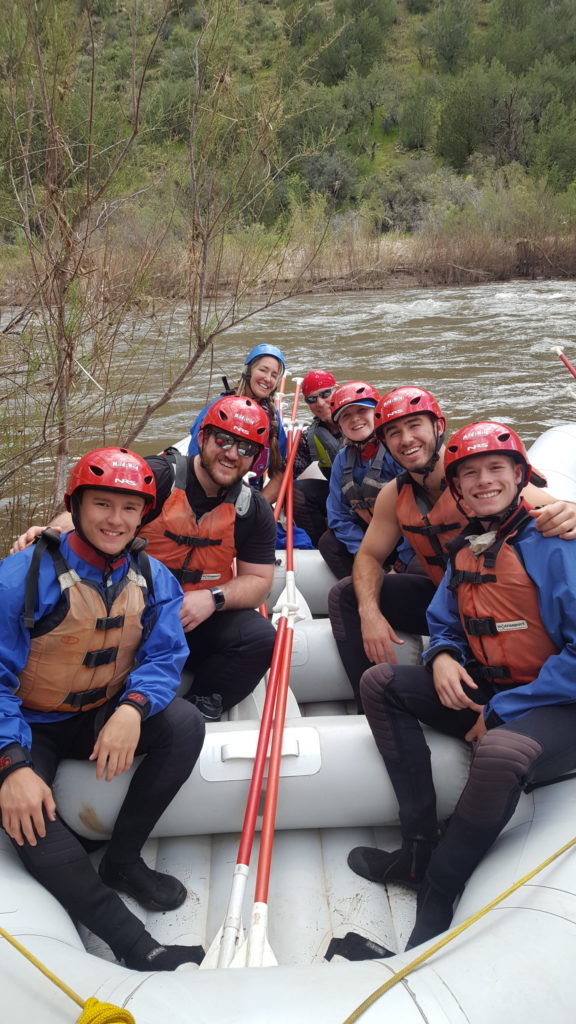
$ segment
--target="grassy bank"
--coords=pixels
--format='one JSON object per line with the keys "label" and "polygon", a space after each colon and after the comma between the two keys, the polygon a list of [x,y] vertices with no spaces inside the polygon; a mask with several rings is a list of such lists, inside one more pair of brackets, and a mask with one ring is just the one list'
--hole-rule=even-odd
{"label": "grassy bank", "polygon": [[[227,235],[213,263],[206,268],[205,296],[264,295],[274,301],[284,294],[484,283],[520,279],[576,279],[576,229],[565,224],[555,230],[553,223],[534,233],[497,233],[479,223],[461,223],[407,236],[398,233],[374,234],[354,214],[331,223],[320,242],[318,232],[309,227],[286,241],[274,234],[254,236],[254,232]],[[78,285],[85,296],[104,313],[127,309],[154,314],[164,301],[187,301],[190,297],[190,252],[179,240],[146,241],[146,271],[142,273],[142,249],[121,240],[131,235],[119,228],[117,242],[103,249],[96,238],[93,250],[85,253],[86,270]],[[0,248],[0,306],[39,308],[38,274],[25,249]],[[5,328],[7,315],[0,312],[0,328]]]}

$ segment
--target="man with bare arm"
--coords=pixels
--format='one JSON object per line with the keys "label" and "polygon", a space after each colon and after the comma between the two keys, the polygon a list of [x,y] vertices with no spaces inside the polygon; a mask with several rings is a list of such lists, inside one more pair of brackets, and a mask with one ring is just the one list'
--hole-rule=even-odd
{"label": "man with bare arm", "polygon": [[[392,852],[373,847],[356,847],[349,853],[348,864],[355,873],[375,883],[397,882],[419,886],[416,921],[406,949],[422,944],[450,926],[455,902],[470,877],[513,814],[523,790],[529,785],[550,784],[576,767],[576,548],[556,535],[537,530],[543,518],[532,516],[524,485],[534,472],[520,437],[504,424],[484,421],[460,428],[447,444],[445,467],[451,495],[466,514],[466,528],[449,543],[449,566],[428,610],[431,642],[422,666],[374,665],[362,676],[361,687],[367,719],[398,799],[403,845]],[[440,838],[430,754],[422,724],[472,744],[469,776],[445,830]]]}
{"label": "man with bare arm", "polygon": [[[361,675],[373,664],[396,661],[393,644],[402,642],[395,631],[427,635],[426,609],[444,575],[447,542],[460,532],[466,520],[446,486],[444,470],[444,437],[446,421],[438,403],[431,393],[420,387],[399,387],[381,398],[375,413],[375,433],[405,472],[382,488],[375,505],[373,517],[355,559],[352,576],[337,583],[329,594],[329,614],[339,652],[357,698]],[[576,538],[576,505],[558,500],[530,482],[523,491],[523,496],[533,507],[530,514],[542,536],[557,536],[571,540]],[[419,558],[420,572],[384,573],[383,566],[402,535],[407,539]]]}

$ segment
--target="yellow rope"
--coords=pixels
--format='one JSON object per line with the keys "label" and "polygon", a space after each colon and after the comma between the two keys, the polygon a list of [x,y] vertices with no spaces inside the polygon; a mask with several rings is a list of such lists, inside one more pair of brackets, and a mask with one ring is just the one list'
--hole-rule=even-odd
{"label": "yellow rope", "polygon": [[82,1013],[78,1019],[77,1024],[136,1024],[133,1015],[128,1011],[108,1003],[103,1003],[92,996],[85,1001],[73,990],[54,974],[25,947],[6,931],[0,927],[0,936],[5,939],[64,993],[82,1008]]}
{"label": "yellow rope", "polygon": [[342,1024],[354,1024],[365,1011],[383,995],[431,957],[485,915],[492,909],[526,883],[565,852],[576,845],[576,836],[539,865],[462,923],[448,933],[441,939],[393,975],[361,1003],[345,1020]]}

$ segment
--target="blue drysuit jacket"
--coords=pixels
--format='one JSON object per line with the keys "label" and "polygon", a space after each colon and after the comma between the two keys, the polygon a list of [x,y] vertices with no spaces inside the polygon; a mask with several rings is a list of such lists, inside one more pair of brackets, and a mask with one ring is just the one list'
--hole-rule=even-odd
{"label": "blue drysuit jacket", "polygon": [[[154,596],[149,595],[147,607],[143,615],[144,639],[138,650],[134,668],[126,679],[122,693],[137,692],[149,701],[149,715],[161,711],[172,701],[180,681],[180,674],[189,652],[180,620],[182,593],[181,587],[169,570],[155,559],[150,558]],[[56,721],[69,717],[69,713],[45,712],[24,708],[18,697],[18,674],[26,664],[30,647],[30,634],[23,624],[25,583],[33,552],[33,547],[9,556],[0,565],[0,701],[0,750],[13,742],[29,749],[31,740],[30,723]],[[36,621],[49,614],[60,601],[61,593],[51,556],[46,551],[41,558],[35,614]],[[83,559],[72,550],[66,535],[62,538],[60,549],[67,563],[81,578],[92,580],[104,594],[102,571]],[[128,570],[130,561],[126,560],[110,574],[113,582],[121,580]],[[149,635],[146,627],[151,624]]]}
{"label": "blue drysuit jacket", "polygon": [[[511,541],[537,591],[540,614],[546,630],[559,651],[545,660],[537,676],[532,682],[496,693],[485,707],[485,719],[492,711],[503,722],[511,721],[535,708],[548,705],[576,702],[576,542],[563,540],[556,537],[545,538],[538,531],[534,523],[530,521]],[[429,648],[423,657],[428,664],[433,660],[435,654],[446,648],[463,664],[472,656],[460,621],[456,595],[448,589],[451,572],[449,567],[430,604],[427,613],[431,639]]]}

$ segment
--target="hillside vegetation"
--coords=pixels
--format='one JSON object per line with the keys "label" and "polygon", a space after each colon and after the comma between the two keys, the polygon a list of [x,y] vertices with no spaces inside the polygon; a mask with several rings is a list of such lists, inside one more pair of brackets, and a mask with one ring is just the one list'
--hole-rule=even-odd
{"label": "hillside vegetation", "polygon": [[[108,289],[120,268],[140,269],[144,249],[148,253],[139,291],[176,296],[185,292],[190,272],[188,258],[215,210],[228,243],[226,257],[208,271],[214,287],[231,285],[246,248],[291,240],[290,249],[270,270],[284,280],[295,273],[295,254],[300,253],[317,278],[353,276],[388,254],[388,271],[417,269],[434,282],[465,263],[470,275],[545,272],[561,276],[575,271],[572,235],[576,214],[576,7],[572,0],[219,0],[207,3],[190,0],[8,0],[0,35],[0,221],[5,298],[27,293],[38,242],[78,231],[88,220],[99,229],[82,248],[85,274],[108,260]],[[329,221],[330,252],[347,250],[347,259],[331,267],[316,246]]]}
{"label": "hillside vegetation", "polygon": [[70,461],[88,442],[132,444],[193,377],[216,339],[264,309],[305,291],[501,280],[515,276],[576,277],[576,4],[571,0],[24,0],[3,0],[0,36],[0,482],[7,535],[20,533],[37,511],[48,517],[62,499]]}

